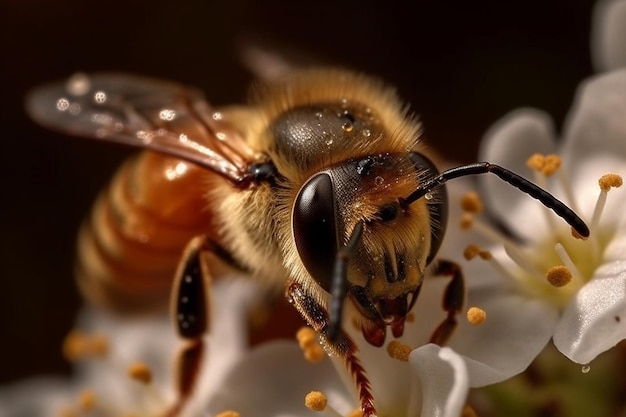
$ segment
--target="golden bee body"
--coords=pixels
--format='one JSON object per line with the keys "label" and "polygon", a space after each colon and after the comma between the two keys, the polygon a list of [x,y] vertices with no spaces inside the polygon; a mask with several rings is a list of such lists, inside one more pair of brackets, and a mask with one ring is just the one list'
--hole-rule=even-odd
{"label": "golden bee body", "polygon": [[[185,246],[193,236],[206,235],[225,249],[239,265],[272,288],[282,289],[290,277],[316,293],[306,268],[301,262],[293,240],[291,219],[294,202],[302,186],[313,174],[348,160],[356,160],[365,155],[399,154],[423,149],[419,142],[419,124],[408,116],[394,92],[376,80],[340,70],[302,72],[284,82],[256,89],[249,106],[214,110],[211,114],[235,129],[245,141],[249,153],[262,155],[273,162],[281,176],[278,185],[263,184],[241,187],[213,172],[181,159],[146,150],[124,164],[95,204],[92,214],[83,227],[79,237],[77,274],[80,287],[88,299],[124,312],[161,307],[167,301],[173,275]],[[335,112],[341,112],[353,103],[367,103],[362,109],[361,121],[342,129],[342,135],[329,131],[324,147],[312,149],[308,152],[277,145],[270,126],[279,116],[291,109],[321,104]],[[342,240],[349,239],[348,233],[360,218],[374,218],[380,204],[411,192],[416,187],[416,176],[412,174],[393,178],[382,175],[370,182],[368,191],[363,184],[358,197],[342,210],[355,212],[347,217]],[[400,228],[404,242],[420,243],[421,252],[428,253],[430,225],[425,202],[411,207],[418,215],[412,217],[417,226]],[[397,225],[383,227],[372,225],[364,240],[370,246],[393,245],[391,237],[398,234]],[[181,124],[176,129],[189,135],[197,126]],[[379,282],[377,292],[389,291],[394,286]],[[323,296],[316,296],[319,302],[328,302]],[[422,277],[414,276],[412,286]],[[418,233],[402,233],[415,228]]]}

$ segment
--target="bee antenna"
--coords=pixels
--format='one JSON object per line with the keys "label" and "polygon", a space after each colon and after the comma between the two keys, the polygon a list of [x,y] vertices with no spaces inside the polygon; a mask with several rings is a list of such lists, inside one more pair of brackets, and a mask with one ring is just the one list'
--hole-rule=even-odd
{"label": "bee antenna", "polygon": [[358,222],[352,231],[349,242],[339,250],[335,260],[331,285],[330,321],[327,335],[330,341],[337,341],[340,334],[342,321],[344,301],[347,295],[348,290],[347,271],[348,262],[362,235],[364,224],[363,222]]}
{"label": "bee antenna", "polygon": [[539,201],[563,219],[582,237],[588,237],[590,232],[589,229],[582,219],[571,209],[551,194],[535,184],[520,176],[500,166],[486,162],[479,162],[449,169],[445,171],[421,185],[415,191],[405,198],[400,200],[400,204],[406,207],[444,184],[450,180],[465,176],[492,173],[504,181],[510,184]]}

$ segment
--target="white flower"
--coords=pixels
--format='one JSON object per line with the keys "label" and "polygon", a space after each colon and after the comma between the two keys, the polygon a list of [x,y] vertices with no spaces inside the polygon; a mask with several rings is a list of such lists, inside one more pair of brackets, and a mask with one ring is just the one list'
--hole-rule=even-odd
{"label": "white flower", "polygon": [[597,71],[606,71],[626,67],[626,48],[623,47],[626,40],[626,0],[601,0],[595,5],[592,28],[592,60]]}
{"label": "white flower", "polygon": [[[626,197],[621,190],[607,191],[622,182],[619,176],[602,177],[606,174],[626,175],[626,69],[588,79],[580,88],[572,110],[566,121],[562,141],[558,148],[549,116],[537,110],[523,109],[508,115],[489,131],[482,146],[481,159],[507,167],[527,177],[535,175],[537,182],[575,210],[589,225],[592,235],[585,241],[573,237],[567,224],[530,198],[493,178],[482,178],[486,203],[496,220],[517,238],[521,239],[521,243],[493,233],[478,222],[475,230],[487,232],[500,244],[489,251],[493,256],[491,262],[506,283],[512,297],[517,297],[519,304],[510,308],[503,317],[504,321],[515,319],[522,311],[526,313],[532,309],[544,309],[545,315],[540,321],[528,324],[543,329],[528,341],[529,345],[543,347],[546,342],[544,330],[548,328],[558,349],[570,359],[581,364],[588,363],[626,337],[626,223],[623,216]],[[494,274],[487,264],[474,261],[474,266],[483,267],[483,274]],[[530,159],[535,152],[549,156]],[[528,160],[535,168],[534,172],[526,166]]]}
{"label": "white flower", "polygon": [[[181,343],[168,317],[160,315],[137,318],[119,317],[103,311],[86,310],[79,319],[76,332],[69,336],[64,347],[68,356],[76,362],[76,375],[71,378],[38,378],[0,389],[0,417],[77,415],[110,416],[124,415],[145,416],[160,416],[171,410],[178,398],[174,383],[177,370],[174,364]],[[247,278],[239,279],[233,277],[221,280],[213,286],[211,333],[206,339],[205,358],[196,387],[190,399],[183,404],[180,416],[208,416],[206,409],[214,392],[221,386],[221,380],[248,350],[247,331],[248,312],[258,300],[259,288]],[[130,376],[132,367],[135,377]]]}

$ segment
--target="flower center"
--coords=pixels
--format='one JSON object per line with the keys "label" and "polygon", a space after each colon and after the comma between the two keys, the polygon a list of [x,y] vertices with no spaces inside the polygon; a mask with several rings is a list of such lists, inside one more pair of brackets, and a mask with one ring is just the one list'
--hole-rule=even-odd
{"label": "flower center", "polygon": [[[602,263],[605,249],[613,237],[614,231],[612,225],[602,223],[602,216],[609,190],[622,185],[622,178],[616,174],[606,174],[598,180],[600,191],[592,215],[586,218],[591,232],[590,238],[584,240],[564,224],[556,219],[549,210],[545,210],[548,226],[545,235],[531,243],[521,244],[476,218],[476,214],[481,213],[484,207],[476,194],[472,193],[465,196],[461,203],[465,213],[460,226],[465,229],[472,228],[498,245],[502,246],[506,255],[504,258],[495,256],[490,252],[482,249],[475,245],[469,245],[464,254],[467,260],[478,257],[491,263],[501,274],[517,284],[525,292],[532,296],[547,300],[560,307],[564,307],[578,290],[593,277],[595,271]],[[535,173],[535,182],[544,189],[548,189],[548,178],[555,176],[565,195],[565,202],[580,214],[575,202],[569,179],[561,169],[561,159],[555,155],[545,155],[535,154],[526,163]]]}

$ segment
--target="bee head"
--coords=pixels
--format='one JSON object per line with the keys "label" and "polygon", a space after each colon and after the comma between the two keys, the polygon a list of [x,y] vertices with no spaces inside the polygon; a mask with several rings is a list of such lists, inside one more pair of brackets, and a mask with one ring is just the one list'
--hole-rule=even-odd
{"label": "bee head", "polygon": [[[387,326],[391,327],[393,335],[398,337],[402,334],[405,317],[415,300],[427,265],[431,262],[440,246],[447,216],[447,200],[444,188],[439,188],[428,197],[409,206],[402,204],[402,198],[414,190],[420,183],[439,174],[433,164],[421,154],[412,152],[401,154],[378,154],[350,160],[313,175],[302,186],[294,202],[292,221],[293,236],[300,259],[312,279],[328,294],[344,293],[338,298],[341,305],[346,297],[351,300],[359,313],[364,336],[373,345],[383,345]],[[344,255],[348,247],[350,253],[345,262],[339,262],[340,267],[345,267],[345,277],[341,279],[341,289],[334,288],[337,272],[337,263]],[[361,224],[358,239],[354,239],[354,229]]]}

